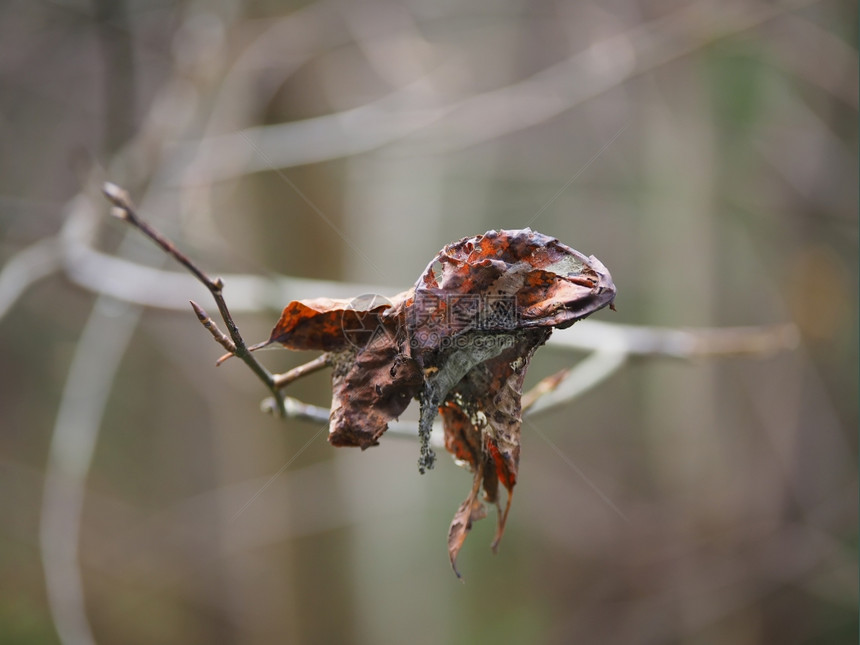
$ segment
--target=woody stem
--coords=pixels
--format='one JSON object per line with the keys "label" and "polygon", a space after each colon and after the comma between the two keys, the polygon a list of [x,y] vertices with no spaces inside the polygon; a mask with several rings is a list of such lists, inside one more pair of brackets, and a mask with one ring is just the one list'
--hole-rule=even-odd
{"label": "woody stem", "polygon": [[[226,345],[206,322],[211,322],[199,306],[195,307],[195,313],[219,343],[228,348],[250,368],[272,393],[281,416],[286,416],[283,397],[273,375],[261,364],[256,359],[247,347],[231,314],[223,296],[224,282],[219,278],[212,278],[202,270],[167,238],[149,224],[139,217],[127,191],[114,184],[108,182],[103,185],[103,193],[114,206],[111,214],[135,227],[181,264],[205,286],[212,295],[218,308],[233,346]],[[202,311],[204,318],[199,317]],[[224,335],[218,329],[218,334]]]}

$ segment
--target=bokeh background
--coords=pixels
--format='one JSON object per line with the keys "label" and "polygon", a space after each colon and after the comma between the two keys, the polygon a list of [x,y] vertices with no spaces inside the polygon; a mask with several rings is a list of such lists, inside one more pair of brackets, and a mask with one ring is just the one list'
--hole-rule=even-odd
{"label": "bokeh background", "polygon": [[[847,1],[672,0],[367,2],[6,0],[0,11],[0,643],[530,643],[837,644],[857,639],[858,378],[857,5]],[[238,360],[214,367],[219,350],[186,307],[192,296],[211,309],[206,294],[146,241],[111,218],[97,188],[106,178],[128,187],[141,210],[213,274],[224,274],[240,327],[251,342],[264,339],[288,298],[354,294],[360,283],[391,294],[409,286],[444,243],[491,229],[531,226],[605,262],[618,285],[618,312],[596,315],[603,322],[672,328],[797,324],[798,346],[763,357],[639,358],[582,396],[525,424],[520,479],[501,552],[490,554],[494,518],[477,524],[460,555],[461,585],[448,566],[445,539],[450,520],[472,478],[443,455],[433,473],[418,476],[416,441],[392,435],[367,452],[329,447],[319,425],[260,414],[263,388]],[[537,352],[528,383],[580,361],[584,354],[555,346]],[[290,395],[325,407],[331,391],[322,372],[292,386]],[[261,358],[281,372],[314,356],[272,351]]]}

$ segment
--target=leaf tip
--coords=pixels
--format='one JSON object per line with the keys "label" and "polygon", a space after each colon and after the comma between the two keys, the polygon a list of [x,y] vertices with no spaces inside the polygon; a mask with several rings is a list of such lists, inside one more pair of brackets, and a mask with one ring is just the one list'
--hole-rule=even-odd
{"label": "leaf tip", "polygon": [[465,584],[465,580],[464,578],[458,570],[456,566],[456,561],[455,559],[451,559],[451,563],[452,569],[460,583]]}

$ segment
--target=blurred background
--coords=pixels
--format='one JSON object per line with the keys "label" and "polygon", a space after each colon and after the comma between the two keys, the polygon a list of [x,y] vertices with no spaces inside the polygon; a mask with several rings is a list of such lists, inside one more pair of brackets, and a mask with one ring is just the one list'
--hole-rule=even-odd
{"label": "blurred background", "polygon": [[[625,0],[564,2],[270,1],[8,0],[0,5],[0,603],[0,643],[533,643],[836,644],[857,639],[858,380],[857,7],[855,2]],[[417,441],[392,435],[367,452],[329,447],[321,424],[272,418],[258,411],[266,389],[236,360],[214,367],[220,352],[186,305],[192,297],[214,312],[209,295],[141,236],[110,217],[98,185],[108,179],[129,189],[141,212],[226,285],[226,296],[249,343],[263,340],[290,298],[355,295],[371,288],[390,295],[410,286],[443,244],[490,229],[533,227],[605,262],[618,286],[617,311],[596,314],[601,322],[676,329],[795,323],[801,335],[797,347],[762,356],[637,357],[577,398],[524,424],[519,483],[500,553],[490,554],[495,515],[476,525],[459,557],[465,585],[453,576],[445,552],[447,527],[472,480],[445,455],[427,476],[417,474]],[[580,361],[588,354],[553,344],[536,353],[528,384]],[[325,407],[331,401],[328,373],[318,373],[290,387],[289,395]],[[273,371],[284,371],[314,356],[273,350],[260,356]]]}

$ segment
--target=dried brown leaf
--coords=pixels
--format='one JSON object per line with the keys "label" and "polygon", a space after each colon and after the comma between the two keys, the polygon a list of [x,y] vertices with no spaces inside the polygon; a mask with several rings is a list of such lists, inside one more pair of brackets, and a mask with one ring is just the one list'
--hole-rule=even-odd
{"label": "dried brown leaf", "polygon": [[[412,398],[420,400],[421,471],[433,467],[434,457],[428,437],[436,414],[441,412],[447,450],[474,473],[472,490],[455,515],[448,534],[449,557],[456,572],[456,557],[474,521],[485,517],[484,505],[476,498],[483,487],[485,500],[499,507],[498,527],[492,546],[495,551],[502,536],[518,474],[523,381],[532,355],[546,340],[554,327],[564,328],[614,302],[615,288],[607,269],[593,256],[588,257],[548,236],[526,229],[510,231],[492,231],[447,245],[428,266],[411,290],[390,300],[339,301],[324,299],[291,302],[284,310],[267,343],[277,342],[293,349],[319,349],[331,352],[333,395],[329,441],[335,446],[375,446],[391,421],[402,413]],[[498,490],[500,482],[508,494],[504,512],[500,509]]]}

